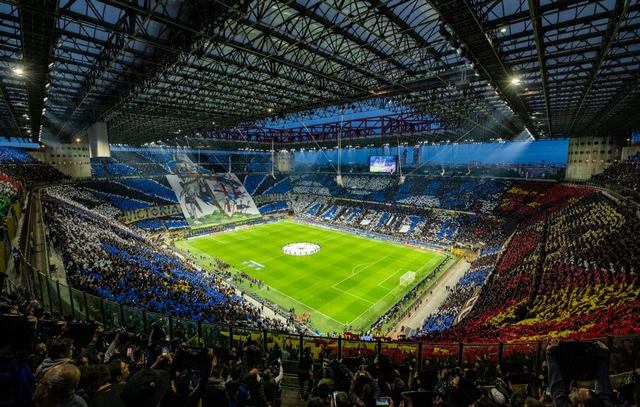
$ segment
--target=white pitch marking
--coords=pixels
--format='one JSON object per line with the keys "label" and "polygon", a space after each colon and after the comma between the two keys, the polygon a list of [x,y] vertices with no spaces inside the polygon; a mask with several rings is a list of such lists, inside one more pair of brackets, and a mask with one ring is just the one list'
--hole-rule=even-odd
{"label": "white pitch marking", "polygon": [[[389,255],[385,255],[385,256],[376,261],[372,263],[370,263],[365,267],[359,270],[358,272],[351,275],[338,282],[333,284],[332,287],[335,288],[335,286],[340,284],[345,281],[360,273],[366,269],[376,264],[389,257]],[[353,274],[353,270],[352,268],[352,272]],[[367,263],[362,263],[365,264]]]}
{"label": "white pitch marking", "polygon": [[[377,301],[373,304],[373,308],[387,296],[395,291],[402,286],[398,285],[389,291]],[[356,321],[363,315],[367,312],[371,310],[369,309],[368,309],[364,311],[350,322],[352,323]],[[430,265],[435,259],[439,258],[435,257],[427,263],[426,262],[426,266]],[[420,268],[424,268],[425,266],[424,265]]]}
{"label": "white pitch marking", "polygon": [[357,295],[351,293],[347,291],[337,287],[331,287],[344,293],[360,300],[368,303],[372,305],[376,304]]}
{"label": "white pitch marking", "polygon": [[306,304],[305,304],[298,300],[274,288],[270,286],[269,286],[271,290],[275,291],[301,305],[306,308],[308,308],[329,319],[330,319],[339,324],[344,325],[344,322],[339,321],[329,316]]}

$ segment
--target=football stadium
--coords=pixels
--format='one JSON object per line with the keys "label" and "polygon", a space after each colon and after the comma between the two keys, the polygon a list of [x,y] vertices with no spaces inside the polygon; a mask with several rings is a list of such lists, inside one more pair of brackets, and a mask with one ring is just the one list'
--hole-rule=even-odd
{"label": "football stadium", "polygon": [[0,0],[0,375],[0,405],[22,407],[281,407],[623,407],[640,406],[640,0]]}

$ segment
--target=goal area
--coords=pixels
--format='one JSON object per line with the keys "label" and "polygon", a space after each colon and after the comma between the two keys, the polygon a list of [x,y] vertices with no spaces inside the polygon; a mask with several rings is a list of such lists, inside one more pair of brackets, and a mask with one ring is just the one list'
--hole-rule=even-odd
{"label": "goal area", "polygon": [[407,286],[414,282],[416,276],[416,272],[412,271],[410,271],[405,273],[399,278],[399,282],[401,286]]}

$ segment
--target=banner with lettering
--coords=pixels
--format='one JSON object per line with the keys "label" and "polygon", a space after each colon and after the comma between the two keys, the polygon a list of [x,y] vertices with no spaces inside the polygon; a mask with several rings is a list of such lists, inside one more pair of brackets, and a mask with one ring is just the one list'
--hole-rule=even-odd
{"label": "banner with lettering", "polygon": [[180,205],[176,204],[175,205],[153,206],[155,207],[142,208],[125,212],[121,218],[123,223],[128,224],[147,219],[170,217],[177,215],[182,214],[182,209]]}

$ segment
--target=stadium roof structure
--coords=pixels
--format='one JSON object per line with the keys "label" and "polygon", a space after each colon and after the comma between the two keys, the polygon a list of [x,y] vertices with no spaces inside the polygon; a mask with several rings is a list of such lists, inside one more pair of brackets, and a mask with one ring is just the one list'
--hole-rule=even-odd
{"label": "stadium roof structure", "polygon": [[0,134],[38,138],[53,137],[70,140],[99,120],[107,121],[112,142],[135,144],[193,134],[211,138],[244,139],[243,132],[234,129],[252,129],[269,137],[275,131],[268,121],[293,114],[332,115],[338,110],[377,109],[395,105],[390,119],[410,117],[415,126],[399,125],[384,131],[418,131],[426,135],[439,131],[456,138],[510,138],[526,130],[538,138],[627,130],[640,124],[640,0],[575,1],[569,0],[135,0],[0,0]]}

